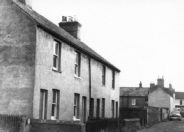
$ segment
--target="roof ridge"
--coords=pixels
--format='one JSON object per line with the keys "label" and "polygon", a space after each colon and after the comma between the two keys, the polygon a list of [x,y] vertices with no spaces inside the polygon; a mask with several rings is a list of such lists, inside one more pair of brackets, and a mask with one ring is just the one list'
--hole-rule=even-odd
{"label": "roof ridge", "polygon": [[[78,48],[90,56],[99,61],[105,64],[115,70],[119,72],[120,72],[120,69],[119,69],[112,64],[104,58],[98,53],[91,48],[86,44],[79,40],[75,38],[63,29],[58,26],[43,16],[38,13],[34,10],[17,1],[18,0],[12,0],[16,5],[32,18],[38,25],[39,26],[51,32],[59,37],[60,37],[66,41],[68,41],[74,47]],[[51,27],[53,28],[50,28]]]}

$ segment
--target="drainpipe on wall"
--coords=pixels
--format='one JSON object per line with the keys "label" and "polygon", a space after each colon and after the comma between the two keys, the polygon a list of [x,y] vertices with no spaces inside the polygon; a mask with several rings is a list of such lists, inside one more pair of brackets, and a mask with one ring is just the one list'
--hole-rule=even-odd
{"label": "drainpipe on wall", "polygon": [[89,65],[89,118],[90,116],[90,107],[91,103],[90,105],[91,101],[91,59],[89,57],[88,61],[89,63],[88,67]]}

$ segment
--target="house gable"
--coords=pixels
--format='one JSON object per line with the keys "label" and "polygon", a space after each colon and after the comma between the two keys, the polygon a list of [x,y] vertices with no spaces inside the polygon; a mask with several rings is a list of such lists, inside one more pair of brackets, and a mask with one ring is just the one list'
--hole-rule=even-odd
{"label": "house gable", "polygon": [[163,89],[158,87],[158,88],[153,91],[150,93],[149,92],[148,99],[148,106],[161,107],[165,107],[170,108],[170,97],[171,99],[170,95],[169,95],[164,91],[163,90]]}

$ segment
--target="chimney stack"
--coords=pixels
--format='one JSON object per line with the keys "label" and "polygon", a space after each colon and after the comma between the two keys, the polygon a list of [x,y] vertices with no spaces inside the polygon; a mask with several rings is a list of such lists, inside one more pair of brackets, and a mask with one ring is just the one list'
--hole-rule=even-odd
{"label": "chimney stack", "polygon": [[142,82],[140,81],[139,87],[142,88]]}
{"label": "chimney stack", "polygon": [[164,78],[162,77],[163,78],[158,78],[157,81],[157,85],[161,87],[164,87]]}
{"label": "chimney stack", "polygon": [[150,83],[150,88],[152,88],[156,85],[154,83]]}
{"label": "chimney stack", "polygon": [[62,18],[62,22],[59,23],[59,26],[70,34],[76,38],[80,40],[80,29],[82,25],[77,21],[75,17],[67,16],[69,17],[63,16]]}
{"label": "chimney stack", "polygon": [[17,0],[20,2],[30,7],[31,9],[32,7],[32,0]]}

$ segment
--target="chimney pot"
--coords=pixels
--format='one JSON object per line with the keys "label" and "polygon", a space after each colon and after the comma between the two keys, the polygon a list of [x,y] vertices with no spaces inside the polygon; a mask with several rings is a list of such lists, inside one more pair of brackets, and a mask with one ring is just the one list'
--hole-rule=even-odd
{"label": "chimney pot", "polygon": [[139,87],[142,88],[142,82],[140,81]]}
{"label": "chimney pot", "polygon": [[157,81],[157,85],[161,87],[164,87],[164,79],[162,78],[158,78]]}
{"label": "chimney pot", "polygon": [[20,2],[26,5],[31,8],[32,8],[32,0],[17,0]]}

